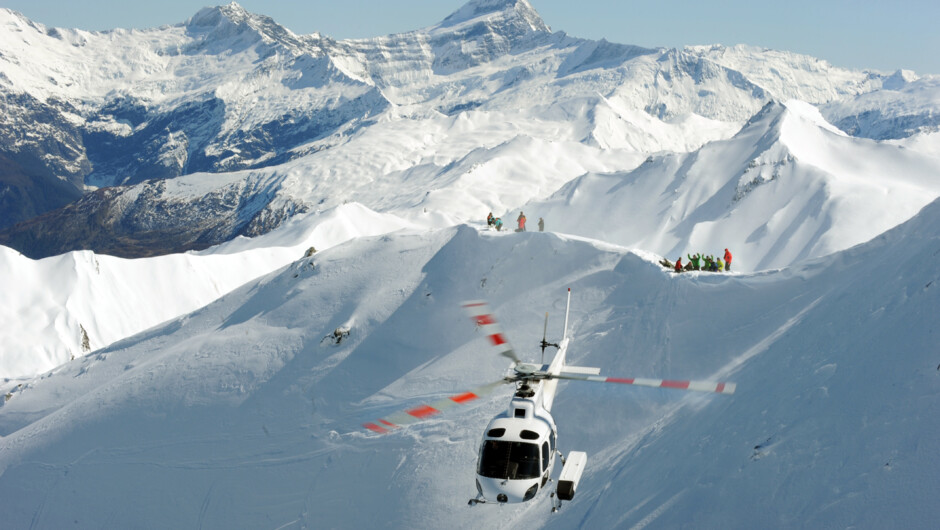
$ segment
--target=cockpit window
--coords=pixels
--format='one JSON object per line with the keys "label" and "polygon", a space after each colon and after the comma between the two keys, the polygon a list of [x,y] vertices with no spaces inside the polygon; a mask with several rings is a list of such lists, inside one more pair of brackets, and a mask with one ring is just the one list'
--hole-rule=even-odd
{"label": "cockpit window", "polygon": [[528,430],[523,430],[520,432],[520,436],[522,439],[529,440],[535,440],[539,438],[539,436],[536,432]]}
{"label": "cockpit window", "polygon": [[490,429],[487,433],[487,437],[497,438],[502,437],[505,433],[506,428],[493,428],[495,429]]}
{"label": "cockpit window", "polygon": [[485,440],[483,446],[477,472],[484,477],[502,479],[527,479],[538,478],[540,475],[539,446],[533,443],[492,440]]}

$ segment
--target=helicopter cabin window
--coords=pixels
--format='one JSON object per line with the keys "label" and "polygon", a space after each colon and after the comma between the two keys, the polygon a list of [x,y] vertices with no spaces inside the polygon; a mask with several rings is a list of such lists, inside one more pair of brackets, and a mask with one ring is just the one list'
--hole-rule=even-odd
{"label": "helicopter cabin window", "polygon": [[502,437],[505,433],[505,428],[493,428],[495,429],[491,429],[487,432],[487,436],[493,438],[497,438]]}
{"label": "helicopter cabin window", "polygon": [[516,480],[537,478],[541,475],[540,466],[540,453],[538,444],[523,442],[515,442],[495,440],[485,440],[482,449],[478,467],[478,475],[490,478]]}
{"label": "helicopter cabin window", "polygon": [[555,435],[554,431],[550,431],[549,438],[550,450],[553,454],[555,450]]}
{"label": "helicopter cabin window", "polygon": [[524,413],[526,412],[524,408],[516,408],[514,411],[514,417],[519,418],[524,418],[526,414]]}
{"label": "helicopter cabin window", "polygon": [[548,468],[549,458],[550,453],[549,452],[549,446],[547,441],[542,443],[542,471],[544,471]]}
{"label": "helicopter cabin window", "polygon": [[535,432],[530,430],[523,430],[520,432],[520,436],[522,439],[529,440],[537,440],[539,437],[538,433]]}

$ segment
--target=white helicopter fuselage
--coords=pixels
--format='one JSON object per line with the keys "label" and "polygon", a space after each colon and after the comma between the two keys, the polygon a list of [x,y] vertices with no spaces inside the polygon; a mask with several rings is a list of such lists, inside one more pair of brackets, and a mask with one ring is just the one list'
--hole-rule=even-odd
{"label": "white helicopter fuselage", "polygon": [[[515,503],[531,500],[548,483],[554,467],[557,439],[557,428],[550,411],[557,388],[557,379],[543,379],[525,383],[517,389],[506,411],[492,419],[484,432],[477,465],[476,484],[480,496],[490,502]],[[560,342],[556,353],[549,366],[521,364],[516,366],[517,372],[559,374],[565,367],[568,339],[564,337]]]}
{"label": "white helicopter fuselage", "polygon": [[[480,449],[476,473],[476,486],[480,496],[490,502],[511,503],[525,502],[533,498],[548,483],[554,467],[557,432],[555,423],[549,412],[539,405],[539,400],[528,397],[519,397],[518,392],[511,402],[508,410],[491,420],[484,433]],[[541,393],[539,388],[534,394]]]}

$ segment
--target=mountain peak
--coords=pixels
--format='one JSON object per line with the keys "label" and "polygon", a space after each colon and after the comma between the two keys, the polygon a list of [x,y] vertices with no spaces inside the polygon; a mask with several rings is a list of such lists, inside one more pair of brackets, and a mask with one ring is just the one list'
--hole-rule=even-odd
{"label": "mountain peak", "polygon": [[441,26],[452,26],[479,18],[500,14],[523,20],[528,24],[531,30],[538,31],[551,32],[550,28],[527,0],[471,0],[451,14],[442,21]]}
{"label": "mountain peak", "polygon": [[186,24],[190,26],[205,27],[210,27],[219,25],[225,18],[235,23],[243,22],[252,15],[236,2],[232,2],[227,5],[222,6],[206,7],[197,12]]}
{"label": "mountain peak", "polygon": [[227,5],[203,8],[184,24],[193,34],[200,35],[207,42],[219,41],[228,43],[222,46],[238,47],[232,43],[232,39],[243,40],[242,45],[259,39],[267,43],[279,43],[294,49],[302,49],[303,45],[300,39],[289,30],[279,24],[270,17],[249,12],[236,2],[232,2]]}
{"label": "mountain peak", "polygon": [[890,90],[900,90],[908,84],[917,80],[918,76],[913,71],[907,70],[899,69],[890,76],[886,78],[883,84],[883,88]]}

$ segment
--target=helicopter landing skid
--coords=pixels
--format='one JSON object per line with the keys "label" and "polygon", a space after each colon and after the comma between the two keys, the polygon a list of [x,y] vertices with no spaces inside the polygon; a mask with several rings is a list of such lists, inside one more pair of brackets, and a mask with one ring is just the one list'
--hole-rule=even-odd
{"label": "helicopter landing skid", "polygon": [[478,504],[484,504],[488,502],[484,499],[486,498],[479,497],[471,499],[468,502],[468,506],[475,506]]}
{"label": "helicopter landing skid", "polygon": [[550,496],[552,505],[551,513],[557,513],[561,508],[562,500],[558,498],[553,491]]}

